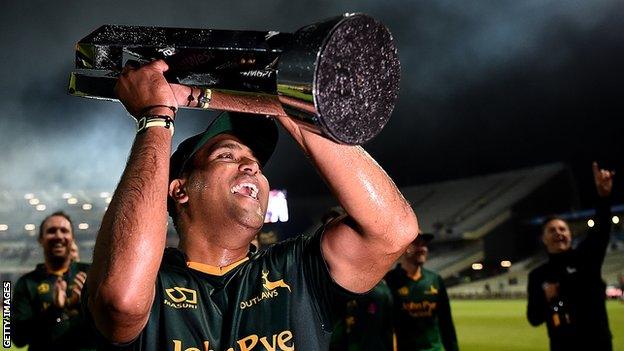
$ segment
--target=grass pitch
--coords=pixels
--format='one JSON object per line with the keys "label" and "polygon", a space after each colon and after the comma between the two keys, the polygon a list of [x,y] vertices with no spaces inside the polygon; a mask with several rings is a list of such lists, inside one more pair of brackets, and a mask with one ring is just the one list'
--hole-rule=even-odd
{"label": "grass pitch", "polygon": [[[530,326],[525,316],[526,310],[526,300],[453,300],[451,304],[453,316],[458,337],[460,351],[518,351],[522,350],[531,351],[548,351],[548,338],[545,326],[535,327]],[[617,301],[608,301],[607,307],[611,331],[613,336],[613,350],[624,350],[624,304]],[[13,347],[8,350],[26,350],[26,348],[19,348]]]}
{"label": "grass pitch", "polygon": [[[545,325],[533,328],[526,319],[526,300],[456,300],[451,302],[452,313],[455,324],[460,350],[465,351],[492,351],[496,350],[517,351],[523,350],[530,351],[549,351],[548,337]],[[611,332],[613,336],[613,350],[624,350],[624,304],[617,301],[608,301],[607,308]]]}

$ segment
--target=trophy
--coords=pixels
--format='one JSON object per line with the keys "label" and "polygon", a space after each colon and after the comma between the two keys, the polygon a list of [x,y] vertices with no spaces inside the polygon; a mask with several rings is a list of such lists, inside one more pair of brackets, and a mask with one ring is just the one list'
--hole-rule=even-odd
{"label": "trophy", "polygon": [[[164,75],[168,82],[197,87],[210,94],[210,102],[200,104],[204,108],[277,116],[289,115],[304,127],[339,143],[356,145],[365,143],[377,135],[386,124],[397,100],[400,75],[400,65],[393,37],[385,26],[371,17],[363,14],[347,14],[306,26],[293,33],[270,31],[245,31],[104,25],[76,43],[76,69],[70,76],[69,93],[77,96],[116,101],[114,89],[117,78],[126,62],[146,63],[158,59],[164,59],[170,68]],[[179,101],[180,108],[185,108],[185,102]]]}

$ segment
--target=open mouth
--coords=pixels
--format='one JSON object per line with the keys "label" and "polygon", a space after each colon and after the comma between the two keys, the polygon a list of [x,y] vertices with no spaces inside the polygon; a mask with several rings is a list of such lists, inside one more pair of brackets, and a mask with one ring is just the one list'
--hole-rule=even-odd
{"label": "open mouth", "polygon": [[256,200],[258,199],[258,188],[255,184],[247,182],[245,182],[234,186],[230,190],[232,194],[237,194],[245,196],[252,198]]}
{"label": "open mouth", "polygon": [[50,246],[52,251],[54,252],[63,251],[67,248],[67,245],[61,242],[56,242],[58,243],[55,243]]}
{"label": "open mouth", "polygon": [[567,242],[567,238],[563,236],[559,236],[557,237],[556,237],[554,241],[557,242]]}

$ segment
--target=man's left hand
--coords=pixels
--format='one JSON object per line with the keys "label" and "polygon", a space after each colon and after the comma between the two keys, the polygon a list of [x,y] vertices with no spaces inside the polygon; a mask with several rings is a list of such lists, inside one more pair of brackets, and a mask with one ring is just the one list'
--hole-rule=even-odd
{"label": "man's left hand", "polygon": [[593,162],[592,166],[594,178],[595,183],[597,192],[600,197],[607,197],[611,194],[613,182],[613,178],[616,172],[598,168],[597,162]]}

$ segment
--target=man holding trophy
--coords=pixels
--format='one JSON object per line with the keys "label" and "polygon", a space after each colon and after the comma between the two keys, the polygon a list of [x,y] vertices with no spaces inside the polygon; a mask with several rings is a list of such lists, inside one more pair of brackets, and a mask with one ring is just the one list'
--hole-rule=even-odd
{"label": "man holding trophy", "polygon": [[[396,97],[396,92],[375,92],[364,76],[351,77],[352,87],[345,83],[335,91],[346,96],[338,102],[324,88],[336,87],[332,82],[322,87],[323,73],[316,67],[315,85],[310,91],[314,98],[301,105],[282,93],[278,96],[286,113],[275,113],[272,119],[243,112],[267,112],[262,109],[250,111],[249,103],[261,98],[241,99],[237,93],[228,111],[220,114],[205,131],[182,142],[170,156],[174,124],[184,117],[176,116],[179,107],[217,108],[211,104],[227,94],[226,90],[190,86],[171,82],[169,60],[156,60],[138,67],[125,66],[116,84],[116,95],[131,115],[138,119],[138,131],[124,172],[103,220],[95,245],[93,264],[88,276],[85,307],[106,348],[142,350],[326,350],[333,327],[332,309],[335,298],[350,292],[363,293],[375,286],[418,233],[416,216],[391,179],[362,147],[338,142],[341,137],[327,132],[340,109],[359,110],[352,105],[358,94],[347,96],[346,90],[355,91],[358,85],[369,94],[388,94]],[[278,121],[307,155],[349,216],[321,228],[311,237],[300,237],[276,244],[261,252],[255,252],[250,243],[262,226],[268,202],[269,184],[262,171],[277,142],[277,127],[274,120]],[[181,239],[178,248],[165,248],[168,212]],[[335,37],[358,29],[348,25],[331,31]],[[376,111],[373,101],[360,101],[369,110]],[[330,48],[320,55],[320,61],[331,56]]]}

